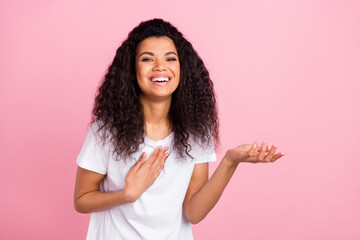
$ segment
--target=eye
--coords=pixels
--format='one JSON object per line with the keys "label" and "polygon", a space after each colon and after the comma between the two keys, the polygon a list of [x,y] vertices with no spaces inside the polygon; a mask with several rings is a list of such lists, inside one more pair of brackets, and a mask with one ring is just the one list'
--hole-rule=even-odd
{"label": "eye", "polygon": [[140,61],[145,62],[152,61],[152,59],[148,58],[144,58]]}
{"label": "eye", "polygon": [[171,61],[176,61],[178,59],[174,58],[169,58],[166,60]]}

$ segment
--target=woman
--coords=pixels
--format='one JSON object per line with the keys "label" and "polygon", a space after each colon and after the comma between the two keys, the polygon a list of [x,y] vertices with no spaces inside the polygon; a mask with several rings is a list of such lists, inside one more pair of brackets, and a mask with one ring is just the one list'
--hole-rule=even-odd
{"label": "woman", "polygon": [[208,179],[208,162],[216,161],[215,148],[219,140],[216,101],[212,82],[203,62],[191,45],[175,27],[161,19],[153,19],[141,23],[129,33],[128,37],[117,50],[116,55],[97,93],[90,129],[77,160],[78,166],[74,198],[75,209],[79,212],[92,214],[86,239],[193,239],[191,225],[200,222],[215,205],[240,162],[273,162],[281,157],[283,153],[275,154],[276,146],[268,147],[264,141],[261,147],[255,144],[244,144],[227,151],[213,175]]}

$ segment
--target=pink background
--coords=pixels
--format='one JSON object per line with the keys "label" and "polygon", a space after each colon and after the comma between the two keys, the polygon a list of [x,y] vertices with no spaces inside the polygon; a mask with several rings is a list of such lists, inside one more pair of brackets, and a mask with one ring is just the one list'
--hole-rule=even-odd
{"label": "pink background", "polygon": [[360,93],[360,1],[295,1],[281,0],[229,1],[101,1],[9,1],[0,2],[1,36],[0,87],[0,105],[2,112],[0,128],[1,170],[0,239],[85,239],[89,216],[75,212],[72,203],[77,157],[85,137],[95,91],[114,55],[117,48],[129,32],[141,21],[157,17],[170,21],[188,38],[203,59],[215,84],[220,113],[222,147],[218,153],[219,161],[211,165],[212,173],[227,149],[243,143],[266,140],[271,144],[278,144],[278,150],[285,152],[286,156],[272,164],[241,164],[219,202],[206,219],[193,227],[195,239],[244,239],[249,240],[272,239],[282,240],[313,239],[360,239],[360,160],[358,151],[360,142]]}

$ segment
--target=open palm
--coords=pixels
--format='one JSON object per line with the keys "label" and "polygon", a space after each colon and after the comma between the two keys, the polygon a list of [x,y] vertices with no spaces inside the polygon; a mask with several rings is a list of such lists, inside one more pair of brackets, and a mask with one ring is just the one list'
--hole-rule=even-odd
{"label": "open palm", "polygon": [[234,163],[246,162],[255,163],[263,162],[264,163],[274,162],[275,161],[281,157],[284,156],[284,152],[277,153],[275,154],[277,147],[276,145],[272,145],[272,147],[267,146],[266,142],[264,141],[263,140],[262,145],[258,145],[256,141],[252,144],[244,144],[240,145],[236,148],[230,149],[227,151],[225,156],[231,161]]}

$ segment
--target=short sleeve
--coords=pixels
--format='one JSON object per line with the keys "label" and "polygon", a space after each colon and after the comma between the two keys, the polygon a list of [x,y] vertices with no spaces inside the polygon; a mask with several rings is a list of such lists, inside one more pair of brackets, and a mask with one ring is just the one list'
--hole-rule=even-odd
{"label": "short sleeve", "polygon": [[92,125],[88,131],[84,143],[76,161],[79,167],[105,175],[107,172],[108,161],[109,157],[109,153],[105,146],[101,143],[100,138],[96,130],[98,127],[95,121]]}
{"label": "short sleeve", "polygon": [[194,141],[193,140],[192,148],[190,152],[190,153],[195,159],[195,164],[208,162],[212,162],[216,161],[216,154],[214,146],[213,138],[212,137],[209,146],[203,146],[200,144]]}

